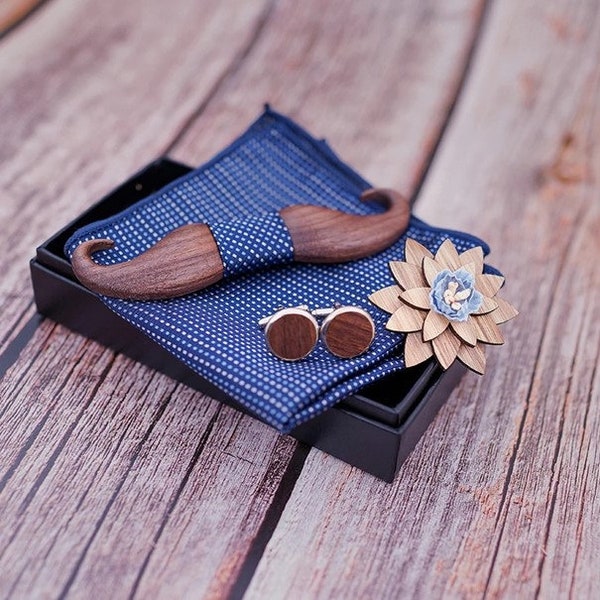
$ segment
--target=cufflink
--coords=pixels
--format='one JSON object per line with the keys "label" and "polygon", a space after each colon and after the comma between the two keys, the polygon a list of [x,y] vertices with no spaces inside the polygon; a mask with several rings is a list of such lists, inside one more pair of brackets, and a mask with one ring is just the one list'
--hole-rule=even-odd
{"label": "cufflink", "polygon": [[[259,325],[264,328],[265,341],[270,352],[282,360],[295,361],[305,358],[313,351],[320,337],[329,352],[340,358],[354,358],[366,352],[371,345],[375,335],[375,325],[368,312],[358,307],[335,304],[333,308],[310,310],[305,305],[279,309],[272,315],[259,320]],[[325,317],[320,328],[316,318]]]}
{"label": "cufflink", "polygon": [[375,334],[375,324],[367,311],[355,306],[342,306],[336,303],[333,308],[325,309],[318,309],[311,312],[314,316],[325,317],[320,328],[320,336],[327,349],[333,354],[341,358],[354,358],[366,352],[372,344]]}
{"label": "cufflink", "polygon": [[273,314],[260,320],[259,325],[264,328],[264,333],[267,346],[270,352],[279,358],[286,361],[295,361],[303,359],[310,354],[318,342],[319,328],[316,318],[312,315],[307,306],[301,306],[280,309]]}

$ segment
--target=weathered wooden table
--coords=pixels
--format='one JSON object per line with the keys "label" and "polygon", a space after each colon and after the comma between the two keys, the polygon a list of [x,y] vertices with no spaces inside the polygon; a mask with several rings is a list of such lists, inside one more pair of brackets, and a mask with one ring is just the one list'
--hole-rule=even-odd
{"label": "weathered wooden table", "polygon": [[[185,0],[48,0],[0,40],[0,212],[2,261],[0,343],[0,596],[19,598],[307,598],[498,597],[587,598],[600,597],[600,369],[600,9],[598,1],[491,0],[336,2]],[[36,315],[27,268],[35,246],[138,168],[164,153],[193,164],[201,163],[238,134],[258,114],[265,100],[322,136],[372,181],[401,189],[416,201],[416,214],[437,225],[470,231],[492,244],[492,260],[508,277],[504,296],[519,307],[522,315],[504,328],[507,346],[488,349],[488,373],[482,378],[467,374],[391,486],[292,439]]]}

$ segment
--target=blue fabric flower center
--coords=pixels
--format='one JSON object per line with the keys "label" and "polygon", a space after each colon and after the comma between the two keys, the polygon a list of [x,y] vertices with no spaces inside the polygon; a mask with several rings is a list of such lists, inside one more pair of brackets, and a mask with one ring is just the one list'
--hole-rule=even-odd
{"label": "blue fabric flower center", "polygon": [[483,301],[483,295],[474,288],[475,283],[473,275],[463,267],[453,272],[446,269],[439,272],[435,278],[430,293],[430,303],[433,310],[445,316],[450,320],[457,321],[466,321],[471,314],[479,309]]}

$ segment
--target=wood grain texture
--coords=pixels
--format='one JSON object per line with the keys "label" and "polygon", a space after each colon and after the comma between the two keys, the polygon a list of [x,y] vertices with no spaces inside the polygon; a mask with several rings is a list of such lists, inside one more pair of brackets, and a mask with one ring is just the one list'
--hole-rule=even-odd
{"label": "wood grain texture", "polygon": [[[347,13],[348,5],[281,2],[275,5],[259,39],[238,69],[231,70],[216,93],[173,150],[175,158],[196,163],[209,158],[217,147],[224,145],[256,116],[256,106],[266,100],[272,101],[274,108],[291,114],[310,127],[315,134],[324,133],[346,159],[353,152],[357,167],[367,166],[374,181],[401,188],[409,197],[423,171],[459,85],[479,17],[481,2],[458,2],[454,4],[421,3],[409,6],[388,2],[368,7],[357,1]],[[169,562],[162,571],[146,568],[144,591],[162,590],[166,579],[176,577],[182,587],[194,581],[199,565],[192,560],[197,548],[186,539],[205,544],[206,531],[188,520],[184,541],[175,532],[158,541],[154,554],[156,562],[167,553]],[[211,592],[221,598],[235,578],[235,569],[227,571],[225,559]],[[366,101],[370,106],[372,121],[366,126],[359,114]],[[288,552],[281,566],[304,553],[302,546]],[[391,53],[382,44],[382,34],[394,30],[388,37],[396,50]],[[238,549],[233,544],[230,549],[231,565],[237,565],[240,558]],[[394,73],[400,79],[394,83],[380,78],[381,71]],[[338,463],[317,452],[324,460],[320,464],[326,471]],[[176,522],[187,508],[179,504],[171,518]],[[334,69],[335,75],[325,82],[322,69]],[[392,101],[390,87],[401,94]],[[320,97],[319,103],[308,101],[314,94]],[[367,79],[373,84],[367,94],[365,86]],[[308,565],[313,561],[308,553],[303,556]],[[263,444],[261,436],[253,441],[253,445]],[[341,89],[347,101],[340,102]],[[433,51],[434,47],[444,47],[445,51]],[[325,58],[334,56],[325,66]],[[370,65],[378,64],[376,72]]]}
{"label": "wood grain texture", "polygon": [[231,69],[218,90],[173,151],[175,158],[203,160],[212,156],[215,146],[222,147],[258,113],[256,107],[267,101],[276,109],[291,116],[316,135],[324,135],[335,150],[374,184],[397,189],[409,198],[419,184],[459,88],[484,4],[482,0],[454,0],[441,4],[432,0],[417,2],[382,1],[375,3],[338,1],[319,3],[283,0],[275,4],[263,32],[239,69]]}
{"label": "wood grain texture", "polygon": [[30,320],[36,316],[36,311],[34,302],[29,293],[20,297],[18,301],[13,297],[0,297],[0,314],[10,325],[5,329],[4,334],[0,342],[0,356],[2,356],[8,347],[15,339]]}
{"label": "wood grain texture", "polygon": [[[406,243],[407,262],[393,261],[389,263],[391,273],[398,284],[393,294],[388,286],[369,296],[370,301],[383,310],[392,314],[386,325],[387,329],[409,334],[404,345],[404,359],[407,366],[414,366],[425,360],[433,354],[443,368],[448,369],[458,358],[466,366],[480,374],[484,374],[486,362],[484,353],[477,343],[503,345],[504,339],[497,323],[502,323],[518,315],[518,311],[504,300],[498,317],[493,317],[493,311],[499,308],[495,295],[505,281],[502,276],[484,274],[484,254],[482,244],[460,253],[449,238],[441,244],[433,259],[425,247],[413,240]],[[439,289],[437,278],[440,274],[461,272],[471,277],[470,283],[458,276],[446,281],[446,289]],[[475,292],[477,305],[470,311],[465,303]],[[438,305],[433,307],[434,296]],[[464,320],[457,320],[461,315]]]}
{"label": "wood grain texture", "polygon": [[[590,598],[599,596],[598,561],[600,546],[598,487],[600,483],[599,427],[600,263],[599,147],[600,17],[597,2],[495,2],[488,16],[480,48],[456,112],[417,203],[419,215],[438,224],[467,229],[489,241],[494,251],[490,261],[502,269],[508,279],[504,296],[523,309],[518,319],[504,327],[508,345],[501,349],[488,348],[487,376],[467,375],[391,486],[316,452],[312,452],[248,591],[247,598],[290,597]],[[303,553],[289,553],[291,543]]]}
{"label": "wood grain texture", "polygon": [[[289,231],[294,251],[294,260],[299,262],[318,263],[334,263],[355,260],[378,253],[397,241],[407,228],[410,217],[410,206],[408,200],[393,189],[373,188],[364,192],[360,197],[363,202],[379,201],[386,206],[386,211],[368,215],[357,215],[327,208],[307,205],[293,205],[281,209],[279,213]],[[352,231],[356,235],[348,235]]]}
{"label": "wood grain texture", "polygon": [[[144,569],[187,483],[198,496],[182,513],[200,524],[207,513],[220,540],[203,547],[217,567],[194,573],[194,589],[210,588],[219,564],[218,545],[236,548],[243,563],[245,545],[253,540],[296,444],[251,420],[236,433],[240,415],[230,410],[217,419],[221,407],[140,368],[75,336],[64,336],[47,321],[20,353],[17,365],[5,376],[0,394],[2,457],[0,507],[3,522],[0,579],[0,596],[29,597],[88,596],[91,588],[97,597],[122,597],[144,582]],[[32,301],[27,264],[35,246],[135,169],[164,151],[254,35],[264,6],[190,2],[162,18],[159,3],[131,3],[117,10],[114,4],[56,2],[37,17],[35,29],[24,25],[0,43],[2,92],[0,111],[2,117],[1,222],[4,233],[0,240],[6,258],[2,264],[2,349],[18,350]],[[231,503],[201,502],[201,491],[210,479],[201,451],[206,447],[215,469],[232,469],[228,493]],[[267,463],[235,453],[235,444],[256,436],[258,426]],[[167,406],[174,396],[189,416]],[[238,566],[228,553],[226,562],[231,575]],[[163,36],[166,22],[178,35]],[[221,43],[225,31],[233,37],[226,47]],[[207,435],[213,429],[218,449]],[[244,485],[244,472],[252,480]]]}
{"label": "wood grain texture", "polygon": [[[104,2],[54,0],[0,41],[0,138],[0,192],[2,199],[0,206],[0,252],[11,260],[2,261],[1,295],[20,304],[23,297],[31,297],[28,264],[36,246],[149,161],[162,154],[177,137],[226,72],[239,60],[260,26],[267,3],[249,3],[181,0],[176,11],[159,1],[121,3],[111,0]],[[9,320],[0,319],[0,339],[15,323]]]}
{"label": "wood grain texture", "polygon": [[[206,567],[179,586],[191,585],[193,593],[201,596],[211,585],[225,553],[233,544],[242,557],[255,532],[284,472],[281,467],[295,446],[291,439],[259,434],[267,427],[181,386],[171,380],[46,321],[20,360],[3,380],[0,395],[13,401],[2,405],[3,430],[13,432],[8,443],[2,443],[0,461],[5,468],[0,482],[3,528],[0,543],[0,590],[10,591],[15,597],[55,597],[67,592],[76,597],[84,597],[93,589],[99,597],[122,597],[144,583],[144,573],[173,511],[180,502],[185,506],[185,520],[193,520],[211,542],[197,545],[189,559]],[[179,594],[175,574],[167,572],[162,584],[179,598],[186,594],[185,588]],[[186,522],[168,523],[168,528],[175,527],[177,540],[185,539]],[[258,434],[262,445],[249,456],[242,450]],[[152,571],[160,570],[166,556],[161,556]],[[228,569],[235,568],[228,555]],[[220,503],[223,494],[230,501]]]}
{"label": "wood grain texture", "polygon": [[[109,265],[100,265],[92,259],[95,252],[112,248],[115,243],[110,239],[93,239],[85,241],[75,248],[71,260],[74,273],[81,283],[95,292],[106,296],[145,301],[180,297],[209,287],[223,278],[225,270],[220,251],[209,223],[188,223],[169,232],[153,246],[127,261]],[[347,262],[380,252],[399,239],[406,229],[410,218],[410,205],[406,199],[393,190],[373,188],[360,195],[363,201],[381,200],[387,205],[387,211],[368,215],[357,215],[308,203],[291,205],[280,210],[279,214],[289,232],[296,262],[323,263]],[[249,239],[248,244],[252,245],[259,241]]]}
{"label": "wood grain texture", "polygon": [[[0,95],[2,134],[0,188],[6,201],[0,204],[3,293],[12,318],[0,321],[0,335],[15,336],[29,290],[26,262],[37,244],[142,164],[171,147],[178,158],[195,163],[210,156],[243,129],[266,99],[329,139],[336,148],[375,181],[398,187],[410,195],[419,183],[460,83],[482,6],[479,0],[409,3],[301,3],[183,2],[175,12],[162,2],[96,3],[53,0],[29,28],[28,22],[0,43],[0,84],[11,93]],[[5,418],[0,429],[1,590],[16,597],[49,596],[94,597],[224,597],[232,588],[274,506],[292,461],[296,443],[263,426],[45,321],[2,381],[0,408]],[[310,460],[325,472],[337,473],[340,463],[315,452]],[[309,543],[289,553],[281,568],[294,556],[310,557]],[[317,525],[318,511],[310,518],[308,530]]]}
{"label": "wood grain texture", "polygon": [[288,308],[278,311],[268,321],[264,329],[265,342],[272,353],[282,360],[294,361],[303,359],[311,353],[317,344],[319,331],[316,319],[304,308]]}
{"label": "wood grain texture", "polygon": [[375,334],[375,325],[369,314],[361,308],[351,307],[340,307],[327,317],[321,324],[321,337],[328,350],[335,355],[342,358],[352,358],[360,355],[367,351],[373,341]]}
{"label": "wood grain texture", "polygon": [[89,289],[106,296],[145,301],[180,297],[210,286],[223,278],[225,268],[215,239],[208,225],[203,223],[189,223],[171,231],[153,246],[130,260],[110,265],[100,265],[93,260],[93,253],[114,247],[113,239],[94,239],[83,242],[75,248],[71,261],[74,273],[79,281]]}

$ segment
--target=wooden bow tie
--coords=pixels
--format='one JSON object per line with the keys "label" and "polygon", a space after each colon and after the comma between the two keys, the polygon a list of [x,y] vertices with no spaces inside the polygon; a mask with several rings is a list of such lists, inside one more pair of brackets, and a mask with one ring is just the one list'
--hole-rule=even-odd
{"label": "wooden bow tie", "polygon": [[[100,294],[126,299],[153,300],[177,297],[203,289],[221,280],[225,269],[219,250],[208,224],[188,224],[173,230],[151,248],[131,260],[119,264],[102,266],[92,260],[93,253],[114,247],[111,239],[95,239],[84,242],[75,249],[72,258],[72,267],[77,278],[88,288]],[[367,190],[360,196],[363,201],[382,201],[387,207],[387,212],[365,216],[348,214],[338,210],[310,205],[294,205],[281,209],[278,213],[288,229],[293,245],[293,262],[324,263],[345,262],[365,257],[383,250],[395,242],[407,228],[410,216],[409,202],[394,190],[378,188]]]}

